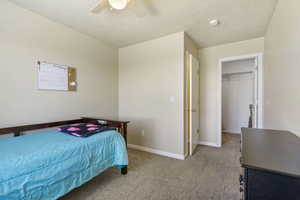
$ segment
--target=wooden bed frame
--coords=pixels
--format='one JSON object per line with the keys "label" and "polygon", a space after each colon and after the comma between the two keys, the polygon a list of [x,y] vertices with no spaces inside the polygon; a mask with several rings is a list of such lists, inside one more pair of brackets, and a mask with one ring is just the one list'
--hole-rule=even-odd
{"label": "wooden bed frame", "polygon": [[[16,137],[23,135],[25,131],[32,131],[36,130],[43,129],[60,126],[78,123],[87,123],[94,122],[99,120],[102,123],[111,127],[116,127],[117,129],[123,136],[127,146],[127,125],[130,121],[119,121],[102,119],[94,118],[82,117],[84,118],[79,119],[62,121],[46,123],[35,124],[19,126],[14,127],[2,128],[0,130],[0,135],[13,134],[15,138]],[[123,168],[122,167],[121,172],[124,175],[128,174],[127,173],[127,166]]]}

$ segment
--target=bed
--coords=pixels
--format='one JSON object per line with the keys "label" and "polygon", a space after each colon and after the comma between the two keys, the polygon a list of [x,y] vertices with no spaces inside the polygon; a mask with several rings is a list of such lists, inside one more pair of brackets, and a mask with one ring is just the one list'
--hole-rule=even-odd
{"label": "bed", "polygon": [[[85,138],[76,137],[59,132],[57,129],[46,130],[42,130],[19,137],[0,139],[0,200],[38,200],[40,199],[51,200],[57,199],[75,188],[80,186],[107,169],[111,167],[116,167],[121,169],[122,174],[127,174],[128,157],[126,147],[126,126],[128,122],[121,122],[105,120],[101,120],[101,123],[105,123],[117,128],[117,130],[110,130]],[[24,126],[0,129],[0,134],[9,133],[14,133],[16,137],[21,135],[23,131],[33,130],[58,126],[67,124],[89,122],[96,119],[90,118],[83,118],[83,119]]]}

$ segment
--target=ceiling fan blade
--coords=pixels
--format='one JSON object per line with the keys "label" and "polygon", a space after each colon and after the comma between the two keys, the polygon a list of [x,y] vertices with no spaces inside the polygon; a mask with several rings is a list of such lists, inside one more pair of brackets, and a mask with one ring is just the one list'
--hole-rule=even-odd
{"label": "ceiling fan blade", "polygon": [[109,5],[108,1],[106,0],[99,0],[97,3],[91,10],[92,13],[98,13],[102,10],[108,7]]}

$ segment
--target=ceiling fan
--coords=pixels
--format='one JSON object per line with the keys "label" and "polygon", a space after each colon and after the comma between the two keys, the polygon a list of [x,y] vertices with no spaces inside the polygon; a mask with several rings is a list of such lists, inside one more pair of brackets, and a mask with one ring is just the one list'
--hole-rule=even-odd
{"label": "ceiling fan", "polygon": [[133,9],[134,13],[139,17],[142,17],[148,14],[155,15],[155,11],[153,7],[151,5],[149,1],[150,0],[99,0],[96,4],[91,10],[92,13],[96,14],[106,9],[110,9],[112,11],[119,11],[127,9]]}

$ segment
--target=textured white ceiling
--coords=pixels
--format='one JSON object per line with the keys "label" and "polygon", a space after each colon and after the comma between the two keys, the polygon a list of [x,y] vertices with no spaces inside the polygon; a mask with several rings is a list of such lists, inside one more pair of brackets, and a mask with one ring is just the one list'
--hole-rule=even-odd
{"label": "textured white ceiling", "polygon": [[[153,15],[142,16],[137,17],[132,7],[119,12],[112,12],[108,9],[98,14],[94,14],[89,11],[97,1],[95,0],[10,0],[22,7],[47,17],[52,20],[66,25],[83,33],[86,33],[116,47],[121,47],[152,39],[169,34],[182,31],[186,32],[197,42],[200,47],[205,47],[254,38],[263,36],[277,2],[277,0],[144,0],[149,2],[153,9]],[[221,22],[220,27],[209,27],[208,20],[214,18],[218,18]],[[137,0],[137,4],[135,9],[139,9],[138,1],[143,0]]]}

